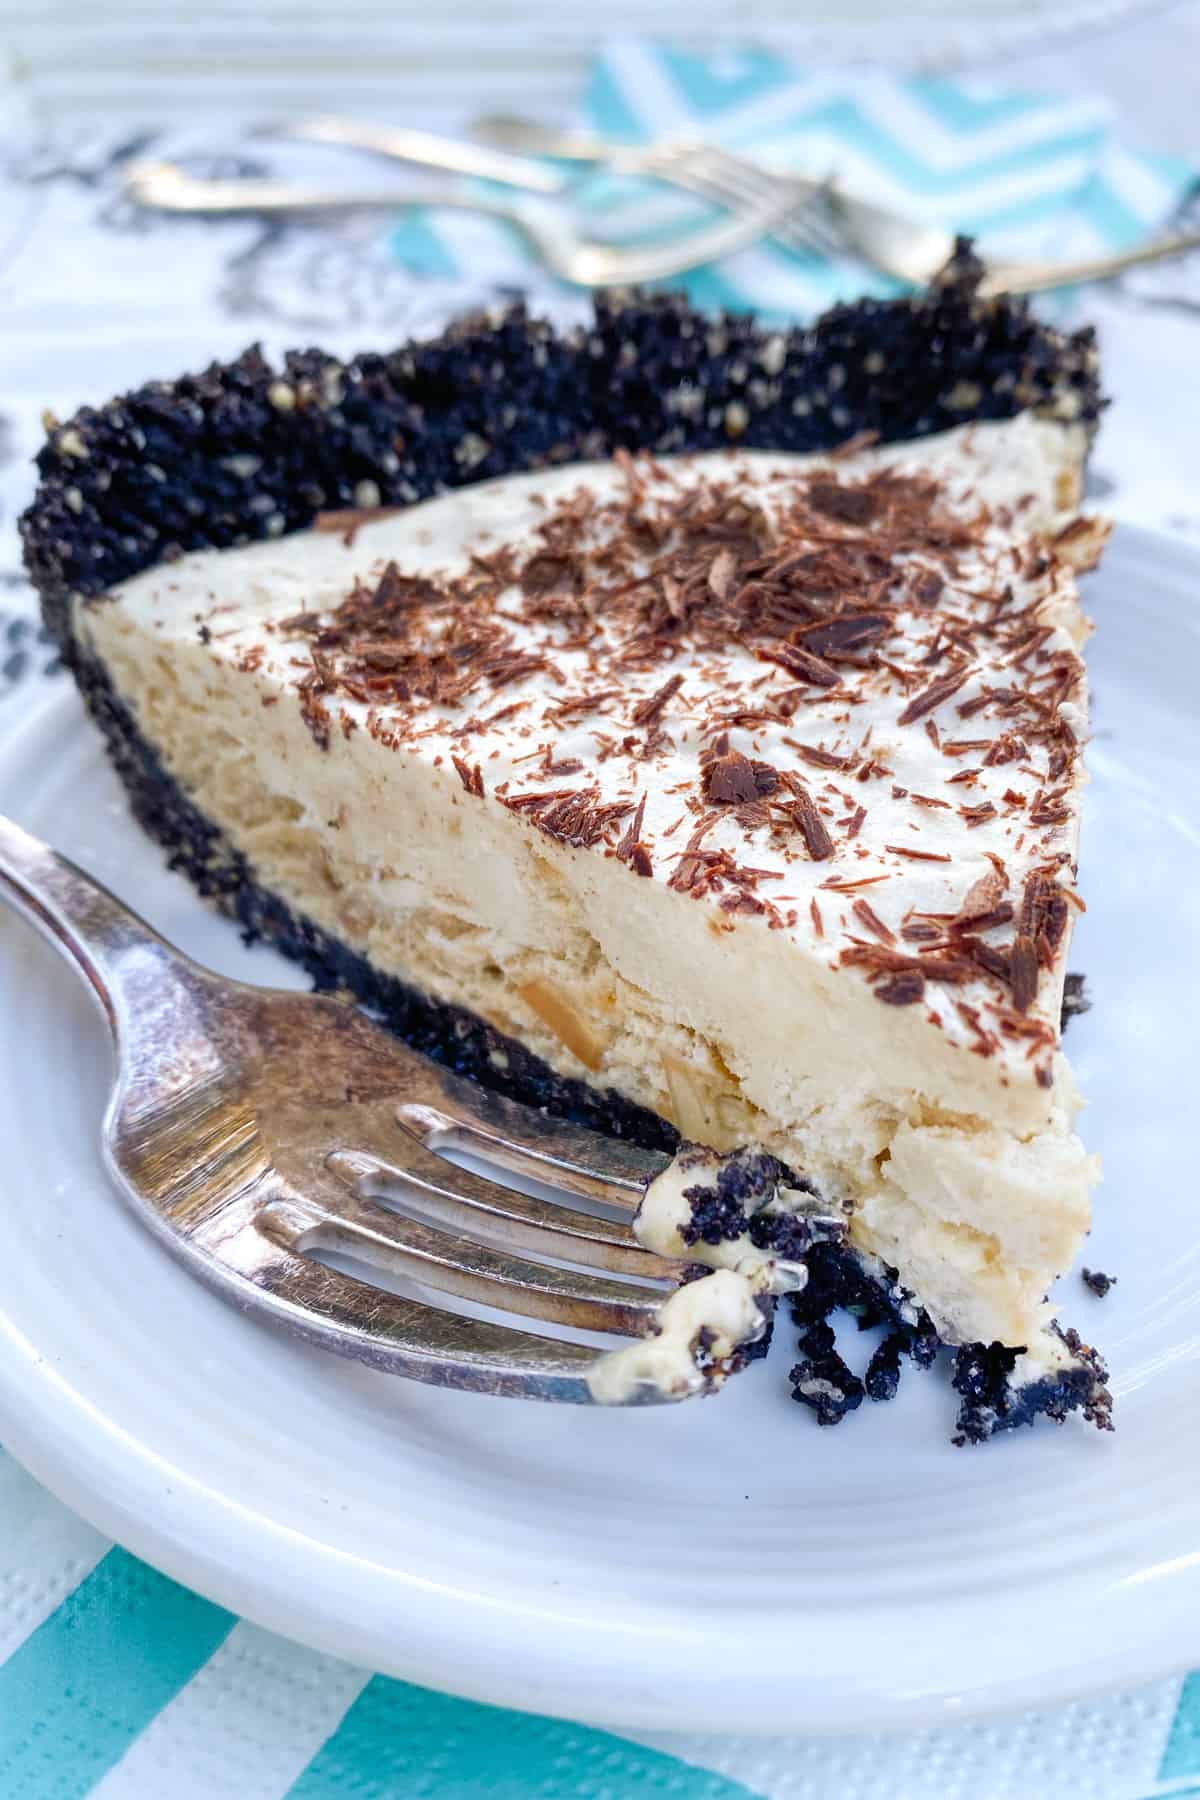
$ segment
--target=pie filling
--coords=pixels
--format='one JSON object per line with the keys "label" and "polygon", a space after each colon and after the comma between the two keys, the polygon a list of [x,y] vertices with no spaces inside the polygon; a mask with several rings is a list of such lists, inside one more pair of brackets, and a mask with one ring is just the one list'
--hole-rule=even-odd
{"label": "pie filling", "polygon": [[[720,1266],[674,1296],[659,1337],[614,1355],[707,1384],[763,1341],[775,1296],[785,1292],[802,1329],[797,1396],[825,1422],[894,1390],[901,1357],[929,1361],[939,1342],[959,1347],[960,1436],[978,1438],[1040,1410],[1106,1418],[1101,1371],[1091,1351],[1055,1331],[1045,1294],[1087,1229],[1093,1162],[1072,1130],[1078,1100],[1058,1043],[1074,886],[1087,707],[1075,573],[1098,555],[1104,529],[1076,512],[1094,393],[1085,340],[1065,340],[973,300],[968,283],[926,302],[869,308],[879,341],[941,322],[941,355],[961,338],[979,361],[1018,344],[989,394],[956,375],[960,411],[994,415],[954,426],[943,396],[925,409],[949,429],[897,436],[862,407],[822,427],[834,450],[709,448],[702,376],[714,351],[678,346],[715,330],[678,307],[648,309],[687,334],[675,348],[694,368],[666,422],[628,435],[653,455],[554,430],[574,458],[567,464],[464,485],[416,506],[396,391],[421,386],[418,352],[371,384],[361,368],[313,378],[312,398],[251,362],[172,389],[148,391],[52,436],[47,479],[23,529],[54,628],[142,819],[204,891],[328,982],[349,988],[416,1044],[520,1097],[671,1146],[678,1134],[709,1146],[691,1157],[756,1145],[688,1188],[738,1187],[757,1168],[762,1203],[677,1212],[690,1260]],[[716,435],[755,442],[755,393],[781,403],[802,337],[745,340],[759,361]],[[355,380],[363,417],[359,450],[391,406],[393,468],[334,485],[322,457],[345,462]],[[845,1304],[888,1327],[861,1381],[847,1370],[825,1319]],[[517,374],[545,331],[491,326],[497,368]],[[486,473],[492,438],[460,432],[451,481]],[[789,403],[829,409],[810,369]],[[405,420],[436,416],[437,395],[407,393]],[[563,460],[563,450],[514,447],[511,465]],[[510,431],[550,431],[547,401]],[[302,442],[278,449],[280,427],[293,420]],[[446,340],[461,387],[461,337]]]}

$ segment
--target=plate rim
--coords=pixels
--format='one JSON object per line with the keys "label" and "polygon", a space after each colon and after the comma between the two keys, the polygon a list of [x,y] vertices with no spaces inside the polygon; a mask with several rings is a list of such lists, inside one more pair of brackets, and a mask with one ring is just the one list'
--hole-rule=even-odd
{"label": "plate rim", "polygon": [[[0,1313],[0,1444],[60,1501],[105,1535],[166,1575],[252,1623],[363,1667],[483,1703],[564,1718],[619,1731],[711,1731],[711,1712],[687,1711],[686,1673],[675,1696],[626,1660],[624,1682],[605,1677],[603,1648],[585,1684],[574,1659],[548,1658],[538,1680],[517,1659],[480,1661],[479,1650],[506,1611],[515,1638],[516,1612],[478,1586],[439,1599],[405,1612],[403,1634],[388,1637],[350,1604],[353,1584],[345,1584],[346,1609],[336,1620],[327,1607],[346,1553],[328,1541],[296,1546],[291,1529],[206,1487],[193,1470],[170,1470],[150,1445],[121,1432],[118,1419],[94,1409],[54,1369],[52,1349],[40,1348]],[[720,1731],[753,1735],[848,1735],[960,1723],[1067,1704],[1171,1676],[1200,1654],[1200,1641],[1184,1656],[1168,1632],[1158,1641],[1144,1633],[1099,1663],[1074,1660],[996,1685],[987,1681],[913,1695],[874,1679],[835,1699],[823,1688],[799,1717],[793,1695],[785,1714],[781,1698],[766,1706],[732,1699]],[[0,774],[29,751],[26,745],[73,714],[79,703],[73,686],[49,692],[24,718],[10,719],[11,705],[0,709]],[[1200,592],[1200,546],[1141,527],[1121,524],[1114,540],[1135,560],[1149,556],[1188,571]],[[1173,1576],[1192,1597],[1191,1616],[1200,1618],[1200,1553]],[[412,1599],[420,1573],[388,1567],[388,1585]],[[314,1600],[313,1559],[323,1558],[325,1606]],[[216,1497],[230,1526],[241,1515],[241,1528],[222,1536]],[[947,1609],[969,1619],[970,1600],[958,1597]],[[870,1613],[860,1609],[855,1632],[871,1635]],[[7,1184],[0,1170],[0,1205]]]}

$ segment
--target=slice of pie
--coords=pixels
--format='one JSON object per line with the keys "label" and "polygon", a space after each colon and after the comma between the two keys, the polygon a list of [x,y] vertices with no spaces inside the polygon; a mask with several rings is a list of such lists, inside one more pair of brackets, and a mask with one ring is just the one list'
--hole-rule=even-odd
{"label": "slice of pie", "polygon": [[[928,297],[839,308],[810,329],[780,334],[698,316],[671,298],[601,305],[592,328],[565,337],[519,313],[456,328],[439,342],[343,364],[309,351],[273,371],[257,353],[52,426],[24,539],[48,619],[145,825],[206,895],[328,983],[347,987],[413,1043],[511,1094],[665,1147],[681,1136],[725,1153],[752,1144],[786,1174],[769,1214],[793,1191],[847,1222],[851,1249],[827,1244],[799,1309],[807,1335],[797,1397],[830,1404],[831,1358],[816,1297],[871,1306],[914,1345],[956,1344],[971,1436],[1042,1406],[1095,1408],[1100,1376],[1077,1342],[1048,1336],[1047,1292],[1086,1232],[1095,1166],[1072,1129],[1079,1099],[1058,1043],[1079,829],[1087,703],[1075,569],[1095,561],[1105,530],[1079,513],[1082,463],[1100,406],[1091,336],[1061,337],[1010,304],[978,300],[966,260]],[[755,1209],[673,1202],[673,1246],[725,1264],[765,1226]]]}

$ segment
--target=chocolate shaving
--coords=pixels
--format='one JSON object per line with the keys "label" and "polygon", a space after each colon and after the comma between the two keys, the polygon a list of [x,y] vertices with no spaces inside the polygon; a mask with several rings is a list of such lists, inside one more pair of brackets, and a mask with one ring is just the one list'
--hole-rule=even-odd
{"label": "chocolate shaving", "polygon": [[655,692],[638,703],[633,710],[631,717],[634,724],[639,727],[648,725],[659,717],[669,701],[683,685],[683,675],[677,672],[671,676]]}
{"label": "chocolate shaving", "polygon": [[960,955],[927,954],[915,957],[883,945],[856,943],[841,952],[839,959],[840,964],[864,967],[872,980],[880,975],[916,971],[924,978],[940,980],[951,985],[959,985],[971,980],[977,974],[972,962]]}
{"label": "chocolate shaving", "polygon": [[835,847],[816,806],[811,796],[801,784],[793,781],[792,788],[795,797],[784,809],[800,831],[810,858],[814,861],[826,860],[833,855]]}
{"label": "chocolate shaving", "polygon": [[529,599],[539,599],[553,593],[565,591],[577,592],[582,584],[582,570],[576,559],[545,549],[534,553],[521,569],[518,578],[522,593]]}
{"label": "chocolate shaving", "polygon": [[647,798],[644,793],[640,798],[635,814],[616,849],[616,856],[627,864],[641,877],[650,878],[653,874],[653,864],[649,850],[641,838]]}
{"label": "chocolate shaving", "polygon": [[557,719],[581,716],[597,710],[609,701],[620,697],[622,691],[618,688],[612,687],[604,689],[597,689],[577,695],[564,697],[556,700],[550,710]]}
{"label": "chocolate shaving", "polygon": [[802,744],[791,738],[782,740],[789,745],[803,761],[815,767],[845,772],[850,766],[851,758],[834,754],[819,747]]}
{"label": "chocolate shaving", "polygon": [[480,798],[484,798],[485,790],[480,764],[476,762],[473,766],[469,765],[463,757],[453,753],[451,759],[466,792]]}
{"label": "chocolate shaving", "polygon": [[923,718],[960,689],[973,673],[973,669],[968,665],[941,676],[907,703],[896,722],[901,725],[912,724]]}
{"label": "chocolate shaving", "polygon": [[913,599],[921,605],[930,606],[935,605],[945,589],[945,579],[935,570],[924,570],[911,585],[910,590]]}
{"label": "chocolate shaving", "polygon": [[393,507],[337,509],[318,513],[313,520],[313,529],[321,533],[341,533],[344,547],[353,548],[359,530],[365,525],[396,514],[403,508]]}
{"label": "chocolate shaving", "polygon": [[889,1005],[908,1005],[922,1001],[925,989],[925,975],[918,969],[909,969],[896,974],[873,988],[875,998]]}
{"label": "chocolate shaving", "polygon": [[701,781],[704,798],[709,804],[726,805],[740,805],[773,795],[781,785],[778,771],[768,763],[751,759],[730,746],[728,736],[723,734],[716,743],[701,759]]}
{"label": "chocolate shaving", "polygon": [[802,640],[803,647],[821,657],[834,653],[845,653],[862,649],[884,636],[892,629],[893,622],[889,617],[878,614],[845,613],[832,619],[797,628],[796,637]]}
{"label": "chocolate shaving", "polygon": [[1040,967],[1050,967],[1066,934],[1070,916],[1068,899],[1062,887],[1051,875],[1036,871],[1028,877],[1023,891],[1019,930],[1035,944]]}
{"label": "chocolate shaving", "polygon": [[844,485],[826,480],[814,479],[808,483],[807,496],[809,505],[816,511],[843,523],[860,527],[869,523],[878,511],[877,499],[868,487],[857,485]]}
{"label": "chocolate shaving", "polygon": [[831,665],[801,647],[786,643],[758,647],[757,652],[760,659],[779,665],[793,676],[812,685],[824,688],[838,687],[842,678]]}
{"label": "chocolate shaving", "polygon": [[[308,640],[294,685],[316,741],[329,744],[339,694],[367,707],[367,730],[397,746],[440,733],[466,792],[484,794],[483,764],[466,751],[470,735],[530,708],[486,749],[537,770],[535,791],[492,795],[560,843],[599,847],[648,879],[655,863],[643,834],[647,798],[627,799],[628,775],[600,782],[605,764],[634,770],[653,759],[668,784],[675,776],[663,720],[684,688],[703,743],[698,792],[675,782],[692,837],[674,858],[669,884],[734,916],[761,915],[773,926],[795,922],[764,896],[790,860],[844,858],[838,880],[820,883],[840,895],[868,981],[888,1004],[914,1004],[933,982],[997,984],[987,1013],[963,1012],[980,1055],[1007,1037],[1029,1042],[1031,1062],[1048,1042],[1029,1013],[1040,969],[1054,961],[1069,934],[1069,906],[1053,864],[1029,879],[1015,905],[999,868],[972,883],[957,912],[910,915],[894,929],[858,893],[902,873],[886,873],[860,843],[867,808],[854,802],[858,782],[884,781],[903,811],[887,853],[910,862],[953,863],[952,854],[922,848],[945,837],[916,832],[923,808],[946,812],[951,838],[1026,803],[1033,832],[1065,824],[1071,815],[1077,742],[1059,709],[1080,681],[1080,659],[1056,646],[1039,613],[1059,574],[1054,558],[1030,572],[1027,542],[1013,555],[987,541],[988,509],[966,491],[883,467],[858,480],[849,468],[753,486],[745,469],[684,481],[646,457],[620,456],[625,481],[608,499],[579,486],[543,508],[533,542],[471,553],[465,572],[408,574],[394,563],[357,585],[332,612],[299,614],[279,629]],[[986,793],[982,769],[1011,762],[1029,791],[962,805],[917,773],[920,744],[892,745],[853,725],[857,704],[891,692],[901,726],[920,724],[937,751],[971,760],[944,778]],[[767,871],[742,865],[730,848],[708,848],[715,821],[767,837],[782,866]],[[592,722],[593,753],[555,754],[561,724],[625,706],[630,726]],[[816,717],[767,762],[731,746],[729,732],[747,730],[771,745],[809,707]],[[984,736],[941,740],[935,714],[954,699]],[[489,717],[480,696],[527,683],[530,691]],[[1017,921],[1012,946],[988,944],[986,934]],[[1006,571],[1041,591],[1004,587]],[[809,911],[818,937],[826,926],[813,900]],[[548,683],[582,690],[553,699]],[[994,515],[1001,531],[1016,536],[1002,509]]]}
{"label": "chocolate shaving", "polygon": [[1028,817],[1030,824],[1037,827],[1056,825],[1067,822],[1070,817],[1067,790],[1046,792],[1040,789],[1033,800]]}
{"label": "chocolate shaving", "polygon": [[992,911],[1001,901],[1005,887],[1004,878],[993,867],[976,879],[968,889],[956,917],[955,923],[968,923]]}
{"label": "chocolate shaving", "polygon": [[1012,974],[1011,958],[1009,953],[988,944],[982,939],[973,935],[963,934],[958,937],[958,948],[970,955],[980,968],[1007,986],[1011,984]]}
{"label": "chocolate shaving", "polygon": [[892,853],[911,860],[944,863],[950,863],[953,859],[949,853],[934,853],[920,850],[915,848],[893,844],[885,844],[884,849]]}
{"label": "chocolate shaving", "polygon": [[602,802],[599,787],[592,786],[580,789],[555,789],[519,795],[498,796],[505,807],[529,817],[539,830],[555,840],[574,847],[587,848],[599,842],[607,835],[614,824],[634,809],[632,801]]}
{"label": "chocolate shaving", "polygon": [[853,902],[852,911],[864,926],[883,942],[893,946],[896,941],[895,935],[890,929],[877,915],[866,900],[860,897]]}
{"label": "chocolate shaving", "polygon": [[1036,997],[1038,982],[1038,959],[1037,948],[1032,938],[1021,931],[1015,936],[1010,956],[1010,983],[1013,1007],[1020,1013],[1026,1013]]}

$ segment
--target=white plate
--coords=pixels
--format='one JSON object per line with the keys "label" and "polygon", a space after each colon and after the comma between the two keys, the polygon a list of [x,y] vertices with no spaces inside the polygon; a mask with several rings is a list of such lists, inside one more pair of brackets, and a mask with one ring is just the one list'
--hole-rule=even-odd
{"label": "white plate", "polygon": [[[441,1393],[321,1357],[249,1322],[186,1278],[124,1211],[105,1181],[95,1146],[110,1057],[81,984],[11,916],[0,917],[0,1435],[32,1471],[94,1524],[178,1579],[263,1624],[377,1669],[491,1701],[628,1727],[812,1732],[912,1725],[1067,1699],[1200,1661],[1200,1454],[1194,1425],[1200,1361],[1200,1236],[1193,1186],[1200,909],[1200,813],[1195,715],[1200,679],[1200,556],[1165,540],[1124,529],[1089,592],[1100,627],[1091,657],[1096,698],[1083,886],[1091,901],[1071,960],[1089,973],[1096,1009],[1071,1028],[1071,1054],[1092,1101],[1085,1132],[1108,1168],[1086,1260],[1121,1277],[1103,1304],[1068,1277],[1060,1311],[1099,1339],[1113,1364],[1118,1434],[1042,1425],[972,1452],[948,1444],[954,1399],[943,1377],[907,1371],[898,1400],[823,1432],[787,1396],[788,1324],[774,1355],[711,1402],[631,1413],[588,1411]],[[74,696],[61,695],[0,748],[0,807],[77,857],[195,954],[231,972],[274,981],[284,966],[206,912],[137,831]]]}

